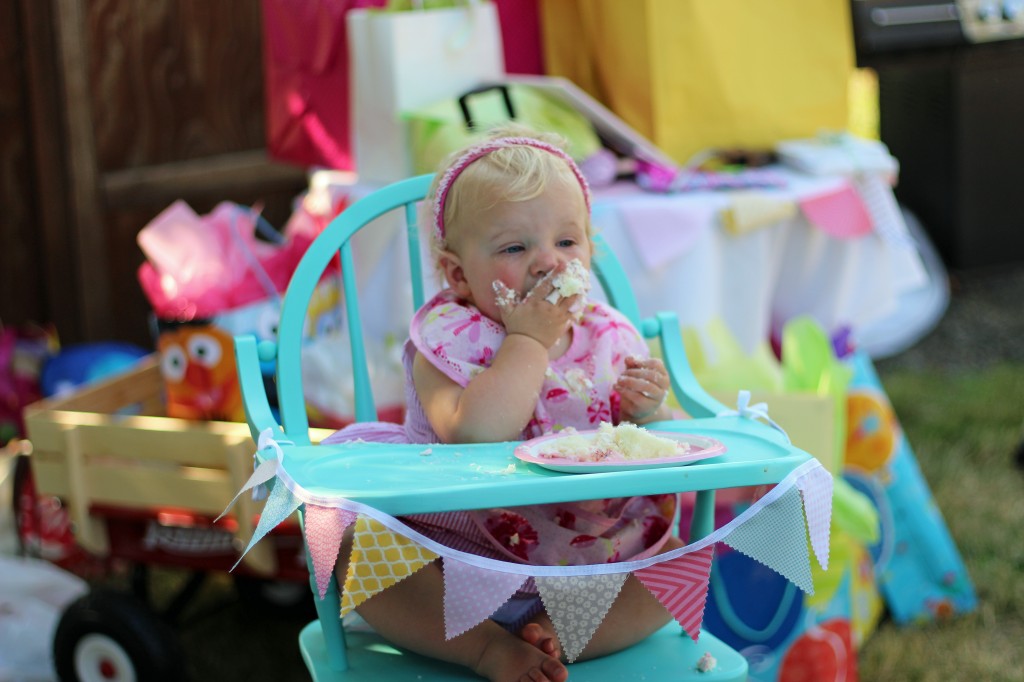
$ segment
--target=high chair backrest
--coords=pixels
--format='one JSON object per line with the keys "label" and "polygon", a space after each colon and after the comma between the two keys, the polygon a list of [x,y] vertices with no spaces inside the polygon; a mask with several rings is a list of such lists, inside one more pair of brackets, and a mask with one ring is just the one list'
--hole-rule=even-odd
{"label": "high chair backrest", "polygon": [[[297,267],[284,297],[278,331],[277,353],[277,387],[281,422],[287,438],[297,443],[308,443],[308,422],[303,390],[301,351],[306,314],[314,290],[333,258],[340,255],[341,273],[345,295],[344,302],[352,360],[356,422],[377,420],[363,333],[359,297],[352,293],[357,291],[357,275],[352,248],[352,236],[379,217],[395,210],[403,210],[413,308],[418,309],[424,302],[424,277],[434,270],[429,264],[425,267],[422,259],[418,204],[427,195],[433,176],[428,174],[397,182],[356,201],[328,225],[310,247]],[[639,329],[643,329],[638,306],[623,269],[599,234],[596,238],[592,268],[609,302],[621,312]]]}

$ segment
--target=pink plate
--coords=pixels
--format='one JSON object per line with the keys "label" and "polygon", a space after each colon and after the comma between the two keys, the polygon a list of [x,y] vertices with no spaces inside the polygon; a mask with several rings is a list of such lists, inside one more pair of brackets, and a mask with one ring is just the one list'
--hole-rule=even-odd
{"label": "pink plate", "polygon": [[594,438],[598,430],[579,431],[574,434],[556,433],[539,437],[523,443],[515,449],[514,454],[519,460],[538,465],[551,470],[568,473],[613,472],[649,468],[684,466],[705,459],[717,456],[725,452],[726,448],[720,441],[709,437],[683,433],[660,431],[649,431],[654,435],[688,444],[691,448],[686,454],[677,456],[656,458],[645,460],[632,460],[610,459],[593,462],[578,461],[570,458],[543,456],[539,454],[551,448],[559,438],[575,435]]}

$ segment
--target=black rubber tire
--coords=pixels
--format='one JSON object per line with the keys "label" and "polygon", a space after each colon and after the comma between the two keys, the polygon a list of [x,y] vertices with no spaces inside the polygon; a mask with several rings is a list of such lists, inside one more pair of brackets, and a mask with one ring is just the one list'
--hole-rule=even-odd
{"label": "black rubber tire", "polygon": [[73,602],[65,611],[58,625],[53,643],[54,661],[58,677],[63,682],[107,682],[133,679],[137,682],[166,682],[186,680],[188,676],[184,653],[176,632],[132,595],[108,590],[96,590]]}

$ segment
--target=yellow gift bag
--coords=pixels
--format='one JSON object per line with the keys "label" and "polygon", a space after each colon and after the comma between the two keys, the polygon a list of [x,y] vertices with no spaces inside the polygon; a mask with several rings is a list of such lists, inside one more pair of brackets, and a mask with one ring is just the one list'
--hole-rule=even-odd
{"label": "yellow gift bag", "polygon": [[567,77],[599,100],[680,163],[709,148],[768,148],[779,140],[814,136],[824,130],[844,130],[848,120],[848,83],[855,64],[849,2],[835,0],[598,0],[542,0],[542,32],[548,74]]}

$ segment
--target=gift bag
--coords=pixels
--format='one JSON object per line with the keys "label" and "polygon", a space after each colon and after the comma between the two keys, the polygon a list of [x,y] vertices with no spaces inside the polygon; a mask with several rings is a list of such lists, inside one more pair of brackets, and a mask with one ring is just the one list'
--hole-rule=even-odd
{"label": "gift bag", "polygon": [[412,172],[408,139],[400,112],[419,108],[501,78],[504,74],[501,34],[494,3],[477,0],[465,0],[449,7],[400,11],[352,10],[347,15],[347,35],[350,48],[353,138],[356,170],[362,182],[387,183],[410,176]]}
{"label": "gift bag", "polygon": [[868,355],[859,350],[848,360],[853,372],[848,401],[848,428],[845,477],[858,490],[863,492],[879,510],[883,510],[880,539],[871,546],[876,572],[890,613],[897,624],[905,624],[941,620],[974,611],[978,605],[974,587],[963,560],[917,462],[916,458]]}
{"label": "gift bag", "polygon": [[348,46],[345,28],[345,15],[350,9],[382,6],[386,0],[262,0],[264,51],[264,79],[267,149],[271,158],[304,166],[318,166],[351,171],[354,167],[350,145],[350,96]]}
{"label": "gift bag", "polygon": [[[257,211],[225,202],[206,215],[197,215],[185,202],[177,201],[153,220],[138,234],[138,243],[148,258],[137,274],[156,318],[157,345],[164,382],[168,416],[187,419],[245,421],[234,355],[233,336],[252,333],[260,340],[275,340],[279,316],[280,295],[285,289],[301,257],[326,221],[315,221],[301,213],[294,216],[282,237],[260,219]],[[329,271],[319,287],[338,288],[337,269]],[[274,368],[270,363],[263,367],[265,381],[271,381]],[[258,230],[269,236],[269,241],[256,238]],[[313,321],[307,334],[314,337],[316,325]]]}
{"label": "gift bag", "polygon": [[760,3],[743,0],[664,0],[543,0],[541,10],[545,63],[549,74],[569,77],[681,164],[706,148],[768,148],[779,140],[814,136],[824,129],[843,130],[848,121],[847,87],[855,65],[849,3],[835,0],[778,0]]}
{"label": "gift bag", "polygon": [[402,117],[407,123],[413,174],[434,172],[449,154],[484,139],[488,128],[512,120],[538,130],[558,133],[566,139],[568,152],[577,162],[586,165],[586,160],[602,150],[602,144],[594,127],[585,116],[566,102],[529,85],[500,83],[486,86],[432,103],[428,106],[402,113]]}
{"label": "gift bag", "polygon": [[539,75],[544,73],[543,56],[540,33],[539,0],[496,0],[501,27],[505,68],[510,73]]}

